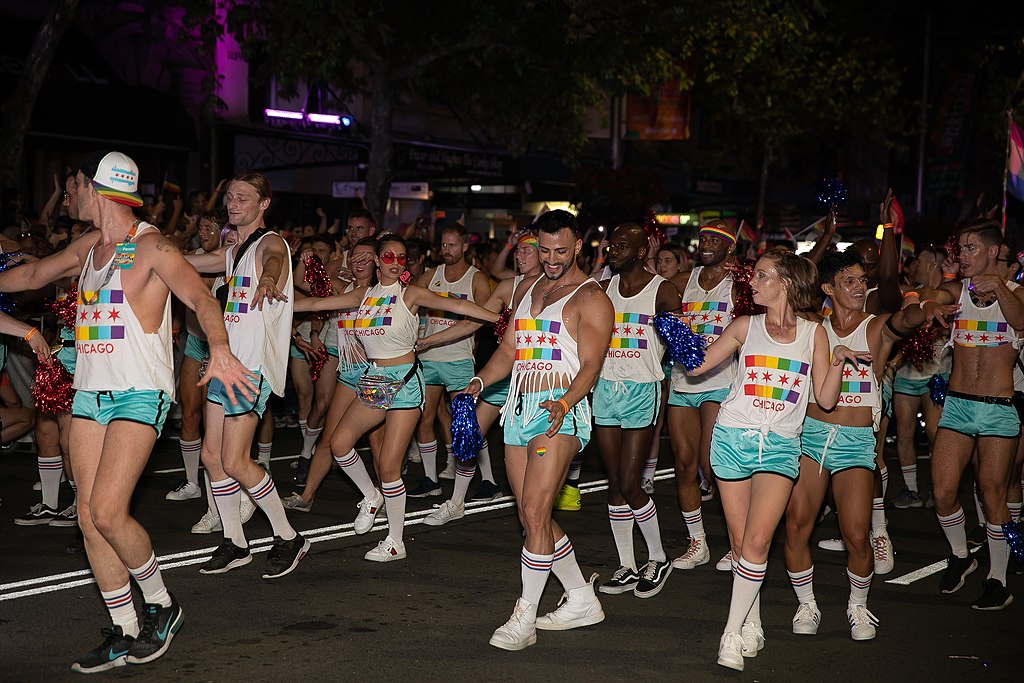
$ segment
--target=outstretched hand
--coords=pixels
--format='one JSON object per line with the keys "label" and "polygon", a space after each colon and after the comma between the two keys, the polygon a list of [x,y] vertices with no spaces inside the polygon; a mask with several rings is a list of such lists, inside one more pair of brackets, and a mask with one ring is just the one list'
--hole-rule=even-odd
{"label": "outstretched hand", "polygon": [[206,386],[213,378],[219,380],[223,385],[229,401],[234,406],[238,406],[236,392],[246,396],[251,401],[255,401],[258,396],[258,392],[252,381],[257,377],[242,364],[226,347],[212,347],[205,371],[197,386]]}
{"label": "outstretched hand", "polygon": [[848,361],[852,363],[855,367],[859,366],[859,361],[869,364],[872,360],[872,354],[868,351],[854,351],[843,345],[837,345],[832,351],[832,366],[839,366]]}

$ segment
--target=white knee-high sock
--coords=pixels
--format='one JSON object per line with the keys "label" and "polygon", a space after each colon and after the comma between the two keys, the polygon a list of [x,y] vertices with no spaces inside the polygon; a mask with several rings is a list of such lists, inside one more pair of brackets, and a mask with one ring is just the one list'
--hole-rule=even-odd
{"label": "white knee-high sock", "polygon": [[376,498],[376,490],[364,464],[355,449],[351,449],[347,454],[340,456],[334,456],[335,462],[345,473],[357,487],[362,494],[364,498]]}
{"label": "white knee-high sock", "polygon": [[586,582],[577,561],[572,544],[566,535],[555,542],[551,570],[567,592],[585,586]]}
{"label": "white knee-high sock", "polygon": [[901,466],[901,471],[906,487],[911,491],[918,494],[918,475],[916,462],[907,466]]}
{"label": "white knee-high sock", "polygon": [[1009,553],[1009,549],[1005,535],[1000,525],[986,523],[986,531],[990,560],[990,570],[987,578],[999,580],[1005,587]]}
{"label": "white knee-high sock", "polygon": [[60,455],[53,457],[47,457],[37,456],[37,467],[40,478],[43,505],[55,510],[59,501],[59,494],[60,482],[63,471],[63,459]]}
{"label": "white knee-high sock", "polygon": [[200,458],[202,443],[202,438],[190,441],[179,439],[179,445],[187,480],[194,484],[198,484]]}
{"label": "white knee-high sock", "polygon": [[864,577],[858,576],[848,570],[847,571],[850,588],[849,605],[866,605],[869,592],[873,576],[873,572]]}
{"label": "white knee-high sock", "polygon": [[758,595],[766,573],[767,563],[757,564],[741,559],[734,563],[733,574],[733,587],[730,605],[730,609],[725,632],[739,633],[743,624],[746,620]]}
{"label": "white knee-high sock", "polygon": [[270,469],[272,446],[272,442],[268,443],[258,443],[258,453],[257,462],[266,469]]}
{"label": "white knee-high sock", "polygon": [[704,539],[706,535],[703,523],[701,506],[695,510],[688,512],[682,510],[682,515],[691,539]]}
{"label": "white knee-high sock", "polygon": [[492,483],[496,483],[492,469],[489,451],[489,442],[485,438],[483,444],[477,456],[477,463],[481,476],[482,480],[488,481]]}
{"label": "white knee-high sock", "polygon": [[299,456],[307,460],[311,459],[317,441],[323,431],[323,427],[312,429],[307,427],[303,436],[303,448]]}
{"label": "white knee-high sock", "polygon": [[418,447],[424,470],[424,476],[434,482],[438,481],[437,470],[437,455],[438,445],[436,440],[426,442],[418,442]]}
{"label": "white knee-high sock", "polygon": [[130,581],[123,586],[111,591],[100,591],[106,607],[111,617],[114,626],[120,626],[124,634],[133,638],[138,636],[139,632],[138,616],[134,606]]}
{"label": "white knee-high sock", "polygon": [[224,538],[230,541],[236,546],[242,548],[248,548],[247,540],[244,534],[240,514],[240,485],[234,480],[229,478],[224,480],[210,482],[214,502],[223,528]]}
{"label": "white knee-high sock", "polygon": [[796,594],[799,603],[804,603],[815,602],[813,583],[814,568],[813,564],[809,569],[798,572],[787,572],[792,586]]}
{"label": "white knee-high sock", "polygon": [[403,542],[404,521],[407,497],[404,482],[400,479],[394,482],[382,482],[381,489],[384,497],[389,527],[389,536],[396,542]]}
{"label": "white knee-high sock", "polygon": [[138,584],[147,604],[157,604],[168,608],[171,604],[171,600],[163,581],[161,572],[154,553],[146,563],[137,568],[127,568]]}
{"label": "white knee-high sock", "polygon": [[952,554],[959,558],[968,558],[968,552],[966,534],[966,518],[963,509],[960,508],[953,513],[947,516],[937,515],[938,520],[945,536],[951,547]]}
{"label": "white knee-high sock", "polygon": [[546,583],[551,572],[553,560],[553,555],[549,554],[545,555],[532,553],[524,547],[521,554],[522,599],[526,602],[535,605],[539,604]]}
{"label": "white knee-high sock", "polygon": [[640,509],[632,510],[637,524],[648,546],[648,557],[650,561],[662,562],[666,561],[666,555],[664,551],[661,538],[656,506],[652,498]]}
{"label": "white knee-high sock", "polygon": [[255,487],[248,489],[253,500],[266,515],[271,523],[274,535],[286,541],[295,538],[296,532],[290,524],[273,480],[268,473],[263,478]]}
{"label": "white knee-high sock", "polygon": [[471,481],[476,471],[476,465],[472,462],[466,463],[456,462],[456,474],[452,502],[456,504],[460,504],[464,503],[469,487]]}
{"label": "white knee-high sock", "polygon": [[634,514],[628,505],[617,506],[609,504],[608,509],[609,521],[619,559],[619,565],[637,571],[633,539],[633,530],[635,522]]}

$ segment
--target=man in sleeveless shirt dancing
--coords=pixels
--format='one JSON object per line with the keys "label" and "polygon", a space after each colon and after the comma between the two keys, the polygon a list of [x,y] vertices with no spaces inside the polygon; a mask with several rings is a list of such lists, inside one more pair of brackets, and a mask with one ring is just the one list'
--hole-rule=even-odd
{"label": "man in sleeveless shirt dancing", "polygon": [[[219,307],[195,270],[187,265],[177,247],[166,241],[155,227],[135,220],[131,208],[140,206],[137,165],[125,154],[100,152],[87,156],[76,175],[78,214],[98,227],[56,254],[0,274],[0,291],[34,290],[60,278],[80,275],[78,304],[76,392],[70,436],[70,454],[78,484],[79,518],[92,571],[114,625],[104,629],[104,643],[74,662],[73,670],[89,674],[118,666],[148,662],[162,656],[184,621],[182,610],[164,585],[149,536],[129,512],[131,496],[161,429],[173,397],[173,367],[170,312],[170,293],[194,310],[210,344],[210,362],[204,382],[217,381],[244,395],[255,392],[245,369],[230,352]],[[145,600],[141,630],[134,606],[129,575],[136,580]]]}
{"label": "man in sleeveless shirt dancing", "polygon": [[[575,265],[582,244],[574,215],[560,209],[543,214],[536,222],[543,276],[523,283],[511,306],[513,313],[501,345],[479,376],[472,379],[465,391],[475,397],[486,387],[512,373],[511,388],[503,412],[506,448],[506,469],[518,506],[520,519],[527,533],[521,556],[523,590],[510,619],[494,633],[489,643],[504,650],[519,650],[536,643],[536,630],[565,630],[598,623],[605,618],[591,583],[584,579],[567,536],[551,517],[551,507],[574,455],[590,440],[590,413],[586,397],[594,385],[610,343],[614,312],[607,295]],[[548,578],[552,571],[565,588],[567,599],[557,610],[538,619],[536,610]]]}

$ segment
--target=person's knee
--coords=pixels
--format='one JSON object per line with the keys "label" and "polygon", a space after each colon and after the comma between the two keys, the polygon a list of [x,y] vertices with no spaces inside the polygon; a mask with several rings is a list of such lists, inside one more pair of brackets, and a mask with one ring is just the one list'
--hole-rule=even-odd
{"label": "person's knee", "polygon": [[529,534],[538,533],[550,527],[551,519],[550,509],[532,502],[525,502],[520,511],[520,519],[524,527]]}
{"label": "person's knee", "polygon": [[868,530],[866,526],[847,530],[844,526],[843,533],[843,537],[847,550],[848,555],[852,558],[864,559],[871,554],[871,549]]}
{"label": "person's knee", "polygon": [[[108,538],[122,528],[127,517],[127,508],[123,505],[101,500],[93,500],[91,505],[86,508],[84,516],[89,520],[96,531],[104,537]],[[83,515],[80,508],[80,519]]]}
{"label": "person's knee", "polygon": [[639,476],[626,479],[620,479],[619,486],[622,496],[632,509],[638,509],[647,503],[648,498],[645,492],[641,488],[639,480]]}

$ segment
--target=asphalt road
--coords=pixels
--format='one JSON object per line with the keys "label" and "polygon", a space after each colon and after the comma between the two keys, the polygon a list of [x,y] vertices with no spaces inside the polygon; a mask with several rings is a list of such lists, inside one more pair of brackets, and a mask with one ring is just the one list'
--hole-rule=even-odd
{"label": "asphalt road", "polygon": [[[599,625],[567,632],[539,632],[537,645],[515,654],[488,646],[489,635],[508,618],[520,589],[520,529],[510,498],[470,506],[466,518],[435,529],[418,523],[431,505],[444,499],[408,500],[407,560],[382,565],[363,561],[362,554],[384,536],[383,525],[364,537],[351,534],[358,494],[340,471],[328,478],[311,513],[288,513],[295,526],[315,542],[309,555],[292,575],[274,583],[259,578],[266,554],[257,554],[254,563],[221,576],[201,576],[197,568],[221,538],[188,533],[205,509],[204,499],[170,503],[163,497],[182,477],[178,453],[176,439],[161,439],[135,497],[134,513],[151,533],[169,587],[184,608],[186,623],[165,657],[153,663],[99,674],[106,679],[144,678],[148,681],[321,681],[406,679],[415,681],[642,680],[865,681],[1021,681],[1024,579],[1013,575],[1009,581],[1020,602],[998,613],[973,611],[969,604],[980,594],[986,563],[955,596],[938,593],[938,575],[888,584],[939,561],[949,552],[931,510],[889,510],[889,528],[897,551],[895,572],[875,579],[868,606],[881,621],[875,641],[855,643],[850,638],[845,612],[848,589],[843,555],[815,550],[815,591],[823,616],[818,636],[794,636],[789,626],[797,604],[785,574],[780,539],[776,538],[761,599],[767,646],[740,674],[715,665],[718,641],[727,615],[732,577],[713,568],[726,549],[721,508],[716,500],[703,508],[713,561],[693,571],[674,571],[660,595],[643,601],[629,594],[601,597],[607,619]],[[100,628],[110,624],[95,585],[90,582],[84,555],[65,553],[72,529],[15,526],[12,519],[38,500],[34,455],[4,455],[0,464],[0,682],[80,680],[69,668],[74,658],[100,643]],[[618,563],[607,520],[600,459],[591,452],[584,467],[583,510],[556,514],[572,540],[583,571],[609,577]],[[658,480],[655,495],[666,549],[672,558],[685,551],[686,533],[676,503],[672,479]],[[273,470],[281,494],[290,492],[290,455],[299,451],[298,431],[278,429]],[[271,530],[259,513],[245,528],[254,551],[266,551]],[[562,591],[552,576],[541,604],[542,613],[554,608]],[[833,516],[816,530],[815,540],[837,534]],[[406,482],[414,485],[422,472],[412,464]],[[669,467],[668,441],[663,442],[662,467]],[[644,560],[645,546],[637,534],[638,560]],[[922,486],[927,486],[927,461],[922,461]],[[65,484],[61,505],[71,499]],[[500,475],[500,451],[493,456]]]}

